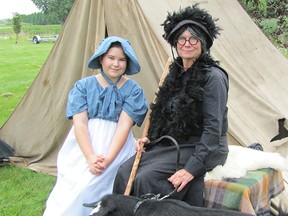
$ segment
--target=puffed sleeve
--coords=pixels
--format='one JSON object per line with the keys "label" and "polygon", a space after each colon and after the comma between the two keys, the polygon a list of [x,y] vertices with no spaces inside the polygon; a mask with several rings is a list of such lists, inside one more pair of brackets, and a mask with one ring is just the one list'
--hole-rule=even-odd
{"label": "puffed sleeve", "polygon": [[136,89],[131,92],[131,93],[126,99],[123,105],[123,109],[134,121],[139,127],[141,126],[145,118],[146,114],[148,110],[148,104],[143,91],[144,90],[139,87],[136,88]]}
{"label": "puffed sleeve", "polygon": [[75,83],[74,86],[68,95],[68,99],[66,111],[66,116],[68,119],[72,119],[73,115],[74,115],[88,109],[87,100],[87,92],[83,82],[79,81]]}

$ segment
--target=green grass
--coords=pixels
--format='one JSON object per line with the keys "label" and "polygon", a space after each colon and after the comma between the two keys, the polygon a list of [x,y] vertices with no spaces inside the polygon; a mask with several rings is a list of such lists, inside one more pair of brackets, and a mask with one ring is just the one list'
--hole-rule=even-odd
{"label": "green grass", "polygon": [[54,44],[50,42],[37,44],[34,44],[30,41],[24,39],[20,39],[16,45],[15,39],[0,39],[0,105],[0,127],[1,127],[18,104],[30,86],[47,58]]}
{"label": "green grass", "polygon": [[46,201],[49,194],[55,183],[55,177],[40,173],[37,173],[28,169],[19,167],[14,167],[10,165],[6,165],[0,168],[0,216],[41,216],[44,210]]}
{"label": "green grass", "polygon": [[[55,43],[46,43],[34,44],[30,41],[27,41],[25,37],[21,37],[17,44],[15,44],[15,38],[4,39],[0,37],[0,125],[1,127],[18,104],[30,86],[40,70],[48,56],[54,44]],[[37,173],[25,168],[15,167],[7,165],[0,167],[0,216],[41,216],[44,209],[46,200],[56,180],[55,176],[51,176],[40,173]]]}

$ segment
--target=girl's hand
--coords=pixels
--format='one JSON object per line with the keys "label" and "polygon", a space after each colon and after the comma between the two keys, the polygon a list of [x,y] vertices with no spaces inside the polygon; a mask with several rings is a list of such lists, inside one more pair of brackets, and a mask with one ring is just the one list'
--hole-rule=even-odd
{"label": "girl's hand", "polygon": [[140,151],[145,152],[145,150],[143,147],[142,149],[141,142],[144,144],[143,146],[151,142],[150,141],[147,137],[146,137],[141,138],[137,139],[136,143],[135,144],[135,149],[136,151]]}
{"label": "girl's hand", "polygon": [[105,157],[102,155],[97,155],[92,158],[94,159],[90,159],[88,162],[89,166],[89,170],[92,174],[96,175],[100,175],[106,168],[106,166],[104,162],[105,162]]}

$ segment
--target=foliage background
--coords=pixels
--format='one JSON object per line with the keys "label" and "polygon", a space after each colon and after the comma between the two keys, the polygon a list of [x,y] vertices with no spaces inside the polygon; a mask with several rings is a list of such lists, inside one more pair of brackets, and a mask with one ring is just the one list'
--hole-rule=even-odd
{"label": "foliage background", "polygon": [[281,49],[287,56],[288,40],[288,0],[238,0],[253,20],[261,29],[269,39],[273,42],[275,46]]}

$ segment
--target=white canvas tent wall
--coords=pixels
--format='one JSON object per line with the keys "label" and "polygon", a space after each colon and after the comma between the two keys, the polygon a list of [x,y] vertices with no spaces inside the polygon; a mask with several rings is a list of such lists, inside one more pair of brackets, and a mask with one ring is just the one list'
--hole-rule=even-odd
{"label": "white canvas tent wall", "polygon": [[[270,42],[253,22],[236,0],[140,0],[76,0],[59,38],[35,80],[26,94],[0,131],[0,138],[14,148],[16,156],[23,157],[28,161],[30,169],[55,174],[56,168],[56,155],[71,126],[71,122],[65,119],[65,113],[67,94],[76,80],[96,72],[87,69],[87,61],[94,51],[95,47],[105,36],[106,30],[109,35],[118,35],[129,39],[136,52],[142,67],[141,73],[133,77],[144,88],[147,99],[151,102],[165,64],[170,54],[170,48],[162,37],[163,30],[160,25],[164,20],[168,12],[199,2],[200,6],[208,10],[215,18],[219,18],[218,24],[223,28],[222,34],[212,47],[212,53],[215,58],[220,60],[222,65],[230,75],[229,112],[229,139],[231,144],[247,146],[256,142],[262,144],[266,151],[276,151],[288,158],[288,143],[287,139],[270,143],[271,138],[278,134],[278,118],[288,118],[288,72],[288,62]],[[139,137],[141,129],[134,128],[135,135]]]}

